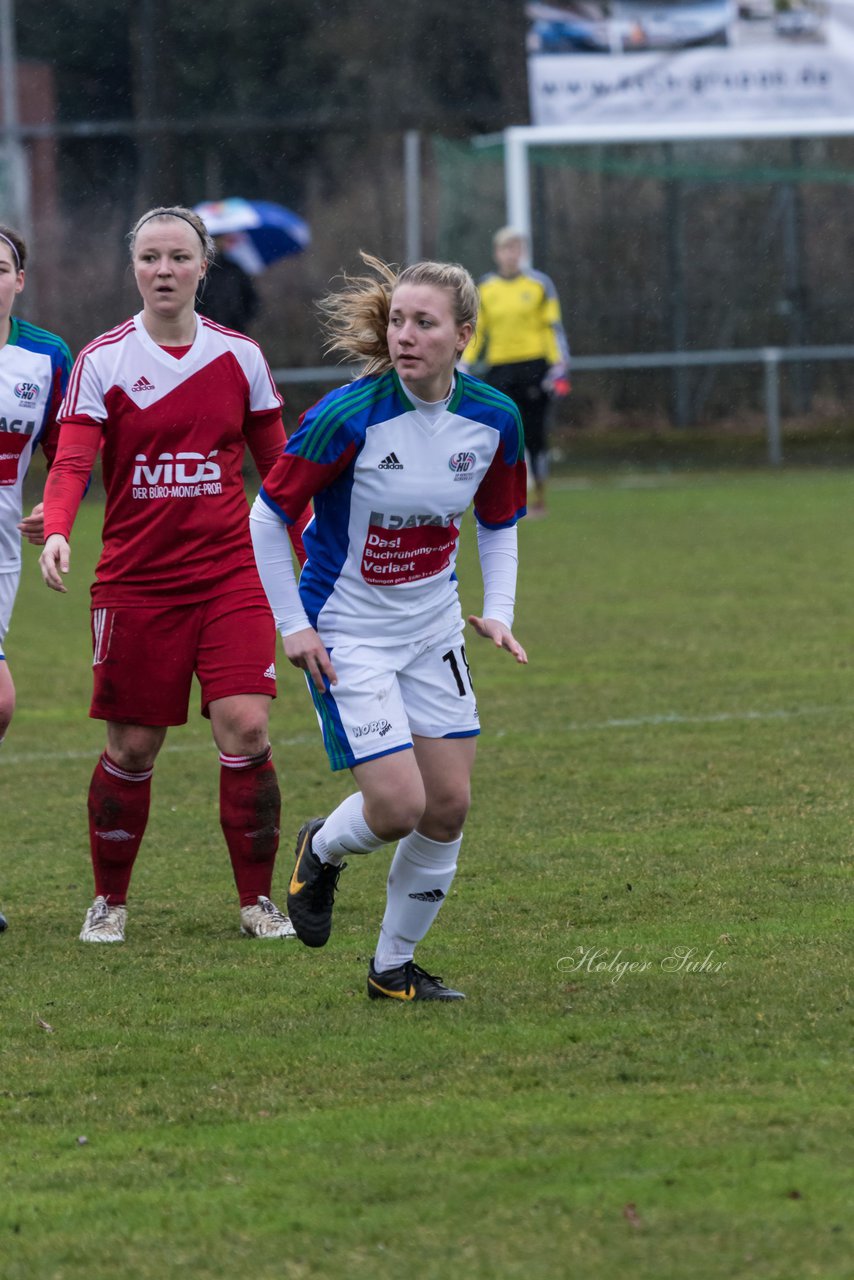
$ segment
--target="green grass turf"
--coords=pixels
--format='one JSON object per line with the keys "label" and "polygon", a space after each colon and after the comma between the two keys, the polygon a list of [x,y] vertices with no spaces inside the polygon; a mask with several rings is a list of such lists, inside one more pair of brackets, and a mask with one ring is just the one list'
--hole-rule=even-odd
{"label": "green grass turf", "polygon": [[[97,547],[98,503],[87,501],[75,531],[71,591],[63,599],[42,588],[30,547],[7,650],[19,688],[19,711],[0,755],[0,900],[11,922],[0,942],[0,1123],[4,1193],[0,1200],[0,1270],[5,1280],[138,1277],[518,1278],[840,1280],[851,1275],[851,766],[854,474],[821,472],[605,478],[556,482],[549,519],[522,525],[518,632],[532,659],[524,671],[474,637],[468,642],[484,724],[460,875],[420,959],[469,994],[461,1008],[369,1004],[363,986],[382,908],[388,850],[353,865],[343,875],[332,940],[324,951],[242,940],[216,808],[218,769],[207,726],[198,716],[170,735],[156,770],[152,819],[135,875],[126,946],[85,948],[75,940],[92,891],[84,822],[85,793],[103,730],[89,719],[88,584]],[[329,775],[302,677],[283,669],[272,734],[286,804],[276,896],[283,900],[294,832],[305,816],[326,811],[351,788],[347,777]],[[465,608],[480,610],[471,528],[460,556]]]}

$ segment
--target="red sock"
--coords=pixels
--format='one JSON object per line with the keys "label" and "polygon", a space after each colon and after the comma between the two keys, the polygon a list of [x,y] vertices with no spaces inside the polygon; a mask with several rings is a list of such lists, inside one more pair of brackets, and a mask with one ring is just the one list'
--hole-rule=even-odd
{"label": "red sock", "polygon": [[277,778],[269,747],[258,756],[230,756],[220,753],[220,819],[228,848],[241,907],[254,904],[260,894],[269,897],[279,837],[280,795]]}
{"label": "red sock", "polygon": [[150,802],[152,769],[141,772],[132,772],[119,768],[104,752],[94,770],[88,796],[89,833],[96,894],[104,896],[111,905],[124,905],[133,867],[147,824]]}

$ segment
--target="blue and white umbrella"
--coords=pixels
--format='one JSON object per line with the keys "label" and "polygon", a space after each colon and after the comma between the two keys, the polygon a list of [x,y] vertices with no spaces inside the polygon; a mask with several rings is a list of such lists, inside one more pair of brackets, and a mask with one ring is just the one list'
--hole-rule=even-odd
{"label": "blue and white umbrella", "polygon": [[301,252],[309,245],[311,237],[308,224],[292,211],[278,204],[264,201],[251,201],[240,198],[230,198],[220,201],[204,202],[195,206],[195,212],[199,214],[212,237],[227,237],[224,253],[251,274],[259,274],[275,260]]}

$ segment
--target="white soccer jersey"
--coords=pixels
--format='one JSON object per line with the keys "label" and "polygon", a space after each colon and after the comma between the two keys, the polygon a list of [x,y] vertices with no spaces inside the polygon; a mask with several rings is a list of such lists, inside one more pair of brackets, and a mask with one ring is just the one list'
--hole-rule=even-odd
{"label": "white soccer jersey", "polygon": [[[140,314],[88,344],[76,360],[60,415],[62,423],[96,424],[102,438],[102,465],[107,498],[103,531],[104,549],[97,568],[93,599],[99,604],[114,604],[165,595],[188,602],[213,596],[235,573],[246,571],[255,576],[242,471],[247,435],[283,403],[256,342],[198,316],[194,343],[179,360],[156,344],[147,333]],[[54,494],[63,474],[63,456],[60,452],[47,492],[48,515],[54,519]]]}
{"label": "white soccer jersey", "polygon": [[477,379],[459,374],[447,410],[431,418],[413,405],[394,370],[377,377],[366,377],[326,396],[306,414],[261,488],[261,499],[287,523],[292,523],[313,495],[316,515],[303,536],[308,558],[300,579],[300,595],[307,615],[327,645],[359,637],[381,644],[446,630],[460,614],[455,571],[460,521],[471,504],[480,523],[493,529],[513,525],[525,508],[524,446],[518,412],[510,399]]}
{"label": "white soccer jersey", "polygon": [[54,425],[56,411],[66,385],[71,364],[70,352],[64,342],[54,334],[13,317],[8,341],[0,350],[0,574],[19,573],[21,560],[21,536],[16,527],[22,516],[22,487],[35,445],[48,445],[47,437]]}

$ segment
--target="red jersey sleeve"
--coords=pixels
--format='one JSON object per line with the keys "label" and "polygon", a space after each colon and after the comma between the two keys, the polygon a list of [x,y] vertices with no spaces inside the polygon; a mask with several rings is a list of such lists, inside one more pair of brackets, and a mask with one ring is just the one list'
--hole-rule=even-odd
{"label": "red jersey sleeve", "polygon": [[[287,442],[287,438],[279,409],[249,415],[244,431],[254,461],[263,481],[279,458]],[[312,515],[311,505],[306,505],[298,518],[288,526],[289,536],[300,566],[305,563],[306,555],[302,540],[302,534]]]}
{"label": "red jersey sleeve", "polygon": [[244,426],[244,435],[259,474],[264,479],[280,455],[286,443],[286,438],[280,409],[276,408],[248,414]]}
{"label": "red jersey sleeve", "polygon": [[505,451],[505,443],[502,439],[490,466],[478,487],[473,503],[478,522],[488,528],[500,528],[514,525],[519,517],[525,513],[527,496],[527,479],[526,466],[523,453],[508,457]]}
{"label": "red jersey sleeve", "polygon": [[55,457],[47,478],[44,495],[44,538],[54,533],[60,534],[68,539],[98,453],[101,439],[101,424],[90,419],[74,418],[64,420]]}
{"label": "red jersey sleeve", "polygon": [[355,442],[350,442],[337,460],[332,463],[317,463],[286,451],[279,459],[267,477],[261,491],[262,500],[289,525],[299,522],[306,506],[315,495],[330,485],[341,472],[345,470],[358,450]]}

